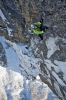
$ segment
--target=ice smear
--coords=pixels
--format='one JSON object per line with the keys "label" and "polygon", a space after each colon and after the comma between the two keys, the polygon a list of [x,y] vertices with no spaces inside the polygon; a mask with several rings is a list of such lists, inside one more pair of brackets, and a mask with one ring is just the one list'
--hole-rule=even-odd
{"label": "ice smear", "polygon": [[[58,82],[61,86],[65,86],[64,82],[58,77],[57,73],[61,72],[59,71],[63,72],[63,76],[65,81],[66,81],[66,69],[65,71],[66,67],[66,62],[59,61],[55,60],[54,63],[54,65],[50,60],[46,59],[44,60],[47,67],[49,71],[52,71],[52,75],[56,78]],[[52,66],[54,69],[55,70],[52,70]]]}
{"label": "ice smear", "polygon": [[58,68],[62,73],[63,71],[63,77],[66,82],[66,62],[59,61],[55,60],[54,62],[58,67]]}
{"label": "ice smear", "polygon": [[7,29],[8,33],[9,36],[13,36],[11,32],[12,32],[12,29],[8,27],[7,23],[8,24],[9,24],[8,20],[6,18],[3,13],[1,9],[0,10],[0,15],[3,20],[6,24]]}
{"label": "ice smear", "polygon": [[7,65],[8,69],[11,69],[12,70],[20,73],[19,65],[19,61],[18,56],[13,49],[9,47],[6,43],[6,41],[4,37],[0,37],[0,42],[2,43],[3,47],[5,50],[5,54],[7,58]]}
{"label": "ice smear", "polygon": [[[21,74],[27,77],[28,73],[30,78],[31,77],[33,76],[36,77],[40,72],[40,59],[39,58],[35,58],[31,52],[31,49],[29,48],[28,52],[24,45],[22,46],[23,45],[19,46],[18,44],[10,42],[10,41],[5,40],[5,38],[4,37],[0,37],[0,40],[5,50],[5,51],[7,58],[7,64],[9,68],[9,69],[19,72],[20,70],[20,73],[23,73]],[[21,67],[18,66],[22,65],[21,66]],[[10,47],[7,47],[8,46]],[[28,54],[25,54],[26,53]]]}
{"label": "ice smear", "polygon": [[0,15],[3,20],[3,21],[7,21],[7,20],[1,10],[0,8]]}
{"label": "ice smear", "polygon": [[57,39],[53,37],[49,37],[46,42],[46,45],[48,50],[47,54],[47,58],[49,58],[53,55],[55,51],[59,50],[59,47],[54,43],[58,40]]}
{"label": "ice smear", "polygon": [[12,32],[12,29],[7,26],[8,35],[11,36],[13,36],[11,32]]}

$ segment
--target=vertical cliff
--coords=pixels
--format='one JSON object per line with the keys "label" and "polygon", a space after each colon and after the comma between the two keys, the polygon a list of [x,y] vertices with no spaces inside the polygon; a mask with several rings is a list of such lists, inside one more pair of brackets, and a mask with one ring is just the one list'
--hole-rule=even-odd
{"label": "vertical cliff", "polygon": [[[26,65],[27,67],[24,70],[24,66],[21,65],[25,63],[23,61],[25,54],[20,56],[19,50],[22,54],[21,49],[16,49],[16,48],[14,49],[18,55],[18,59],[23,62],[23,63],[20,63],[20,66],[23,71],[23,73],[27,78],[31,78],[31,77],[35,78],[34,74],[33,69],[34,68],[36,75],[39,74],[42,81],[46,83],[58,97],[59,99],[64,100],[66,99],[66,71],[65,73],[66,67],[66,0],[0,0],[0,36],[6,36],[4,37],[12,42],[18,43],[22,43],[25,45],[28,41],[28,47],[26,48],[29,52],[30,51],[29,49],[30,47],[35,57],[41,59],[40,62],[40,69],[36,74],[36,68],[39,69],[34,64],[34,62],[29,62],[30,64],[28,65],[30,66]],[[30,35],[28,29],[30,29],[31,24],[37,21],[41,21],[40,20],[42,16],[43,18],[44,25],[46,25],[49,27],[43,35],[44,38],[43,41],[39,41],[38,36],[34,36],[32,37],[31,33]],[[7,58],[5,55],[6,49],[5,51],[3,47],[1,42],[0,45],[0,49],[1,47],[0,54],[0,63],[1,65],[3,61],[3,65],[7,64]],[[12,46],[12,49],[14,44],[10,43],[12,44],[6,43],[10,46]],[[29,71],[27,71],[27,70],[27,68],[28,66]],[[31,58],[30,54],[29,56],[29,57]],[[18,46],[16,47],[18,48]],[[3,59],[4,57],[4,61]]]}

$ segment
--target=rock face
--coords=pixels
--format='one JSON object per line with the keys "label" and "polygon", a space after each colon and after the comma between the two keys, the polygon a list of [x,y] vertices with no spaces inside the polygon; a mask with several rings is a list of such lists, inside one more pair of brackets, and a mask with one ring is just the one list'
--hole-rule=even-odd
{"label": "rock face", "polygon": [[62,3],[61,0],[57,0],[59,1],[55,0],[56,1],[51,0],[38,0],[40,1],[36,0],[37,1],[33,0],[24,0],[26,1],[22,0],[0,0],[0,7],[6,17],[8,22],[9,22],[8,26],[13,30],[12,33],[13,35],[14,33],[14,37],[19,38],[21,39],[19,40],[23,40],[22,42],[24,41],[25,43],[26,38],[24,36],[24,32],[26,31],[25,26],[25,24],[30,27],[30,25],[32,22],[39,21],[41,17],[41,15],[44,19],[44,24],[48,26],[49,26],[49,30],[47,32],[48,34],[52,33],[50,34],[56,35],[56,34],[63,37],[64,35],[65,37],[64,33],[66,32],[66,27],[65,29],[66,23],[66,5],[64,0],[63,1]]}
{"label": "rock face", "polygon": [[27,28],[31,26],[30,25],[32,22],[39,21],[41,17],[41,15],[44,19],[44,24],[48,26],[49,26],[49,31],[48,29],[47,34],[60,35],[58,36],[66,37],[64,34],[66,31],[66,27],[65,29],[66,23],[66,5],[64,0],[63,1],[61,0],[57,0],[59,1],[55,0],[56,1],[51,0],[38,0],[40,1],[36,0],[37,1],[33,0],[24,0],[26,1],[22,0],[0,0],[0,7],[6,17],[8,22],[10,23],[8,24],[7,22],[7,26],[12,29],[12,33],[17,40],[17,37],[20,41],[25,42],[26,42],[26,37],[24,35],[25,30],[26,32],[25,25],[27,25]]}
{"label": "rock face", "polygon": [[[18,38],[18,40],[25,42],[25,40],[23,34],[22,33],[24,32],[24,29],[25,29],[25,19],[22,17],[22,14],[21,14],[21,9],[19,9],[19,4],[18,1],[15,0],[13,1],[10,0],[10,1],[9,0],[0,0],[1,3],[0,3],[0,7],[7,21],[5,21],[6,27],[9,27],[10,29],[12,29],[12,33],[11,33],[13,35],[13,37],[17,39]],[[10,22],[8,23],[8,22]],[[19,37],[19,38],[18,38]]]}
{"label": "rock face", "polygon": [[[29,40],[32,41],[31,37],[30,39],[30,34],[28,34],[28,27],[30,30],[30,26],[33,22],[38,21],[40,21],[40,18],[43,17],[44,25],[47,25],[49,27],[46,31],[44,35],[44,39],[42,45],[39,41],[37,45],[35,41],[35,36],[34,38],[35,48],[31,46],[31,47],[33,50],[35,56],[41,58],[43,62],[42,62],[40,67],[42,75],[41,73],[40,76],[43,82],[45,82],[53,91],[56,95],[58,95],[58,98],[65,100],[66,98],[66,80],[64,79],[64,75],[62,71],[61,70],[57,72],[53,66],[58,67],[60,62],[59,63],[56,61],[61,61],[65,63],[66,61],[66,40],[65,42],[66,36],[66,4],[65,0],[0,0],[0,33],[1,37],[3,34],[7,39],[12,41],[15,42],[20,42],[25,43]],[[64,84],[64,86],[63,87],[60,83],[62,82],[58,82],[57,78],[58,77]],[[36,48],[38,47],[38,53],[36,49]],[[58,93],[58,91],[62,91],[59,94]],[[0,43],[0,48],[2,48],[1,44]],[[55,77],[54,78],[54,74],[56,76],[57,74],[57,77]],[[49,79],[47,81],[47,75]],[[56,87],[57,85],[58,89],[54,87]],[[2,51],[2,50],[0,51],[1,53]],[[43,54],[41,52],[42,50]],[[1,62],[1,57],[0,60]],[[50,70],[49,68],[50,65]],[[27,37],[28,35],[28,39]],[[50,44],[49,42],[50,40]],[[31,42],[28,44],[30,44]],[[54,48],[53,46],[54,44]],[[50,64],[51,62],[51,66]],[[60,96],[61,95],[63,96]]]}
{"label": "rock face", "polygon": [[[66,41],[64,38],[56,37],[50,37],[50,35],[48,39],[45,35],[45,40],[44,38],[43,42],[39,42],[38,40],[38,43],[36,38],[32,40],[31,41],[31,47],[33,51],[35,56],[37,57],[35,58],[39,58],[41,59],[40,64],[41,62],[40,69],[41,69],[39,74],[41,79],[44,83],[48,84],[48,85],[54,93],[55,94],[58,96],[56,97],[60,99],[58,100],[62,99],[60,100],[64,100],[66,99],[65,95],[66,97],[66,81],[65,76],[66,78],[65,74],[66,58],[65,54],[66,55],[65,49],[66,51],[66,46],[62,46],[63,45],[65,44],[66,45],[65,41]],[[33,46],[32,44],[33,42]],[[61,46],[60,45],[61,42]],[[64,49],[61,49],[62,48]]]}

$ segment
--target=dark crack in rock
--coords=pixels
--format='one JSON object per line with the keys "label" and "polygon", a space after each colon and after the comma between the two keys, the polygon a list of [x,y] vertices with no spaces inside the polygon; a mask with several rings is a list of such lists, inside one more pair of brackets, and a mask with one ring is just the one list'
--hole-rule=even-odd
{"label": "dark crack in rock", "polygon": [[7,61],[5,51],[1,43],[0,44],[0,65],[4,66],[4,68],[7,64]]}

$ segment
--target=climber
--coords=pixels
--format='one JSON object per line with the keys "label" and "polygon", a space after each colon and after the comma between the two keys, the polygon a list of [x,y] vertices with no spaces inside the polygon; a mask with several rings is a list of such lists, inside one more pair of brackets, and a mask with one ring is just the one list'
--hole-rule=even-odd
{"label": "climber", "polygon": [[40,22],[38,22],[34,23],[34,28],[32,28],[32,32],[33,30],[34,34],[37,34],[39,36],[42,41],[43,39],[43,34],[46,30],[47,28],[48,30],[48,27],[43,25],[43,18],[41,18]]}

